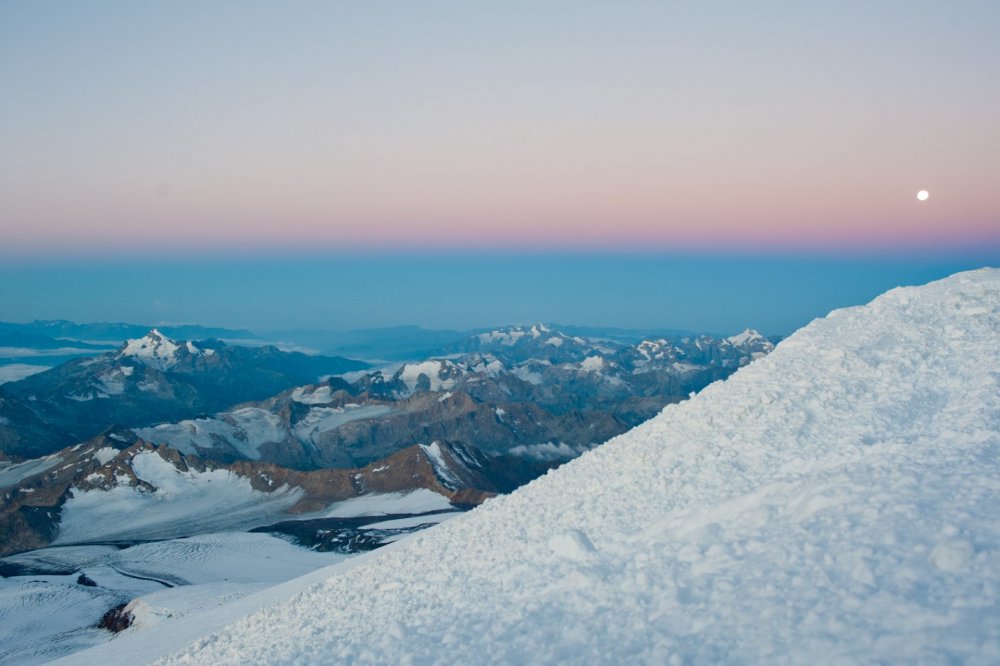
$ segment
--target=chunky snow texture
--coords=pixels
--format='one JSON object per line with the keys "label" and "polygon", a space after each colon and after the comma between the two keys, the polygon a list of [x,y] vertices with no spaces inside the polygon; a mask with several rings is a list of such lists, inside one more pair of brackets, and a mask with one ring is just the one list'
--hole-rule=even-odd
{"label": "chunky snow texture", "polygon": [[637,428],[504,498],[338,569],[325,582],[250,616],[166,659],[163,663],[713,663],[1000,662],[1000,270],[981,270],[927,285],[890,291],[865,307],[841,310],[802,329],[765,358]]}

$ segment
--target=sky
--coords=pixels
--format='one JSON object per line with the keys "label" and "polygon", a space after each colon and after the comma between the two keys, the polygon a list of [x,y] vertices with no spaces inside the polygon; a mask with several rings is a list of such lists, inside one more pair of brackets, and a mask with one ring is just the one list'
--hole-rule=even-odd
{"label": "sky", "polygon": [[[22,320],[36,316],[118,320],[138,317],[277,327],[274,310],[302,325],[444,322],[459,327],[522,319],[639,325],[661,312],[660,326],[709,328],[755,317],[776,331],[882,289],[1000,260],[1000,4],[993,2],[389,2],[8,2],[0,9],[0,263],[0,319]],[[733,299],[733,283],[814,284],[801,301],[786,298],[790,285]],[[279,288],[349,292],[326,301],[297,294],[265,304],[258,298]],[[445,303],[455,282],[481,285],[474,303]],[[622,295],[640,293],[642,270],[660,295],[655,303]],[[161,283],[187,286],[171,308]]]}

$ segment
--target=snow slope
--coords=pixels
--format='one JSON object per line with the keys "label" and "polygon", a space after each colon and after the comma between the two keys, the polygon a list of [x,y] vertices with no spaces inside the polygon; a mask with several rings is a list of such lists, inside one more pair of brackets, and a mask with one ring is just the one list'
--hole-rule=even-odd
{"label": "snow slope", "polygon": [[51,455],[18,463],[13,463],[0,462],[0,489],[14,486],[25,479],[55,467],[63,462],[63,458],[56,453]]}
{"label": "snow slope", "polygon": [[[325,571],[328,579],[260,610],[162,660],[167,664],[190,663],[854,663],[876,661],[996,663],[1000,660],[1000,307],[1000,270],[981,270],[919,287],[892,290],[864,307],[841,310],[802,329],[769,355],[685,402],[667,407],[659,416],[517,491],[387,548]],[[121,653],[118,658],[148,658],[149,653]]]}
{"label": "snow slope", "polygon": [[225,442],[246,459],[259,460],[261,456],[260,449],[264,444],[281,442],[287,437],[279,416],[266,410],[254,407],[242,407],[218,414],[214,417],[183,420],[177,423],[167,423],[145,428],[136,428],[135,432],[139,437],[152,442],[168,445],[187,455],[199,455],[201,449],[211,449],[217,446],[219,441]]}
{"label": "snow slope", "polygon": [[[143,544],[122,550],[109,546],[81,546],[46,548],[5,558],[5,563],[25,566],[36,573],[0,578],[0,665],[43,663],[91,646],[103,644],[118,637],[96,626],[108,608],[131,601],[130,609],[135,619],[129,633],[141,641],[160,632],[170,633],[183,620],[240,600],[268,587],[346,558],[342,554],[313,552],[267,534],[219,533],[184,539]],[[84,587],[76,582],[81,572],[97,585]]]}
{"label": "snow slope", "polygon": [[303,490],[286,486],[269,493],[254,490],[249,479],[223,469],[205,472],[181,471],[154,452],[145,452],[134,456],[131,465],[137,477],[155,486],[157,492],[149,492],[138,486],[117,485],[108,490],[83,491],[75,487],[62,508],[59,532],[52,545],[121,540],[143,540],[166,539],[205,532],[238,529],[272,523],[287,517],[286,511],[302,497]]}
{"label": "snow slope", "polygon": [[330,387],[322,387],[311,393],[304,393],[304,388],[296,388],[292,395],[294,401],[310,405],[310,409],[290,428],[278,413],[259,407],[240,407],[208,417],[133,429],[139,437],[151,442],[168,445],[187,455],[198,455],[226,444],[242,457],[249,460],[261,460],[262,448],[269,444],[279,444],[293,438],[310,448],[315,447],[320,436],[352,421],[382,417],[392,413],[393,408],[383,405],[348,404],[341,407],[323,407],[320,401],[325,397],[330,401]]}

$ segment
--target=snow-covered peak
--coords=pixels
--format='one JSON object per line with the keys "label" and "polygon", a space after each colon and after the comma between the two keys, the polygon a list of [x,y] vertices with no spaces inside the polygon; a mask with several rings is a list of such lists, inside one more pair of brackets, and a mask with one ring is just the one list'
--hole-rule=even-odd
{"label": "snow-covered peak", "polygon": [[440,391],[452,388],[465,371],[453,362],[446,360],[430,360],[417,363],[408,363],[402,366],[397,372],[397,376],[406,386],[411,393],[418,390],[422,376],[427,378],[427,389],[431,391]]}
{"label": "snow-covered peak", "polygon": [[996,608],[1000,607],[1000,513],[990,507],[1000,506],[1000,271],[983,269],[917,288],[895,289],[866,306],[837,311],[797,332],[768,355],[632,431],[479,509],[349,565],[328,570],[328,580],[203,638],[163,663],[274,662],[421,663],[553,663],[997,662]]}
{"label": "snow-covered peak", "polygon": [[545,334],[553,332],[546,326],[543,324],[539,323],[531,326],[529,333],[532,338],[536,339],[540,337]]}
{"label": "snow-covered peak", "polygon": [[180,343],[170,339],[154,327],[142,338],[128,340],[117,354],[118,358],[130,357],[161,371],[174,367],[183,355],[198,356],[209,356],[215,353],[213,349],[202,349],[191,342]]}
{"label": "snow-covered peak", "polygon": [[742,346],[755,343],[762,343],[767,342],[765,337],[755,330],[748,328],[736,335],[726,338],[726,341],[735,346]]}
{"label": "snow-covered peak", "polygon": [[519,343],[523,339],[537,340],[545,336],[547,344],[558,345],[552,341],[568,337],[558,331],[554,331],[543,323],[537,323],[527,327],[519,325],[510,326],[477,335],[478,341],[482,344],[496,343],[505,346],[512,346]]}
{"label": "snow-covered peak", "polygon": [[514,345],[519,339],[525,335],[524,330],[519,329],[499,330],[494,330],[487,333],[478,334],[477,338],[480,343],[486,344],[491,343],[497,343],[508,346]]}
{"label": "snow-covered peak", "polygon": [[645,340],[636,345],[636,352],[644,359],[648,361],[657,360],[662,360],[666,358],[672,358],[676,356],[676,350],[673,344],[664,339],[659,339],[655,340]]}
{"label": "snow-covered peak", "polygon": [[119,352],[118,357],[132,357],[151,367],[164,371],[177,363],[177,352],[182,347],[154,328],[142,338],[128,340]]}
{"label": "snow-covered peak", "polygon": [[605,361],[601,356],[593,355],[595,356],[590,356],[581,361],[580,365],[581,371],[594,373],[602,371],[605,367]]}

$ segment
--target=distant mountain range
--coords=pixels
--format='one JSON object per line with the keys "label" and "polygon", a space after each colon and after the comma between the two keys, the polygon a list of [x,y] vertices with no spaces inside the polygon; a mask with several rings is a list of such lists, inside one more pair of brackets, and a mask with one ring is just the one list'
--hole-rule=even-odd
{"label": "distant mountain range", "polygon": [[[497,493],[505,493],[637,424],[772,350],[774,342],[751,330],[726,338],[701,335],[645,339],[635,343],[572,334],[543,323],[477,332],[441,345],[433,357],[376,368],[362,361],[282,351],[272,346],[242,347],[215,340],[181,341],[154,329],[105,353],[81,357],[0,388],[0,552],[9,553],[55,543],[165,539],[226,529],[276,531],[314,547],[347,550],[377,546],[370,537],[332,527],[322,512],[347,501],[374,496],[425,493],[436,511],[474,505]],[[398,512],[424,513],[428,506],[410,503]],[[127,518],[131,511],[148,513],[140,522]]]}
{"label": "distant mountain range", "polygon": [[514,451],[551,459],[566,460],[653,416],[668,403],[677,401],[772,349],[774,344],[752,331],[723,340],[703,336],[676,341],[652,340],[634,346],[592,341],[541,325],[509,327],[475,335],[447,348],[447,357],[400,365],[393,371],[379,370],[363,373],[351,382],[337,376],[324,383],[298,387],[269,398],[209,416],[135,430],[143,438],[221,462],[243,459],[266,460],[293,468],[310,469],[364,465],[404,447],[436,440],[463,442],[496,456]]}
{"label": "distant mountain range", "polygon": [[[488,333],[494,329],[484,328],[457,330],[437,330],[408,325],[394,327],[359,329],[347,331],[307,330],[288,330],[269,333],[266,337],[330,353],[371,360],[400,361],[412,361],[445,354],[448,350],[479,334]],[[604,339],[622,344],[634,344],[646,339],[697,336],[695,332],[675,329],[631,329],[608,327],[569,326],[550,324],[549,326],[571,336],[580,336],[592,339]]]}
{"label": "distant mountain range", "polygon": [[252,348],[228,345],[217,340],[176,343],[155,329],[140,337],[129,341],[113,352],[75,359],[47,371],[0,386],[0,454],[17,459],[48,454],[60,448],[92,437],[112,425],[140,426],[164,420],[188,418],[245,401],[260,399],[300,384],[316,381],[320,376],[366,369],[369,364],[339,357],[313,356],[279,350],[271,345]]}
{"label": "distant mountain range", "polygon": [[[71,360],[114,350],[128,339],[140,338],[150,330],[150,326],[121,323],[93,323],[81,324],[64,320],[38,320],[28,323],[0,322],[0,384],[19,379]],[[260,344],[266,344],[251,331],[190,325],[160,327],[161,334],[178,339],[189,340],[218,339]]]}
{"label": "distant mountain range", "polygon": [[[81,324],[65,320],[37,320],[27,323],[14,323],[0,322],[0,345],[6,345],[11,336],[22,335],[30,335],[40,339],[52,339],[77,342],[108,343],[116,345],[128,339],[141,337],[154,327],[147,325],[102,322]],[[250,331],[242,329],[233,329],[195,325],[158,325],[157,329],[167,336],[180,339],[259,339],[257,335]]]}
{"label": "distant mountain range", "polygon": [[[196,325],[156,325],[157,330],[169,338],[183,340],[217,339],[246,346],[273,345],[285,350],[338,355],[367,360],[398,361],[419,360],[443,354],[446,350],[480,333],[487,333],[492,329],[438,330],[411,325],[348,330],[296,329],[261,333],[248,330]],[[154,326],[119,322],[78,323],[65,320],[37,320],[29,323],[0,322],[0,364],[25,363],[50,366],[78,357],[114,349],[127,340],[141,337]],[[615,342],[619,344],[635,344],[645,339],[695,337],[696,332],[674,329],[634,329],[588,326],[548,325],[568,335]]]}

